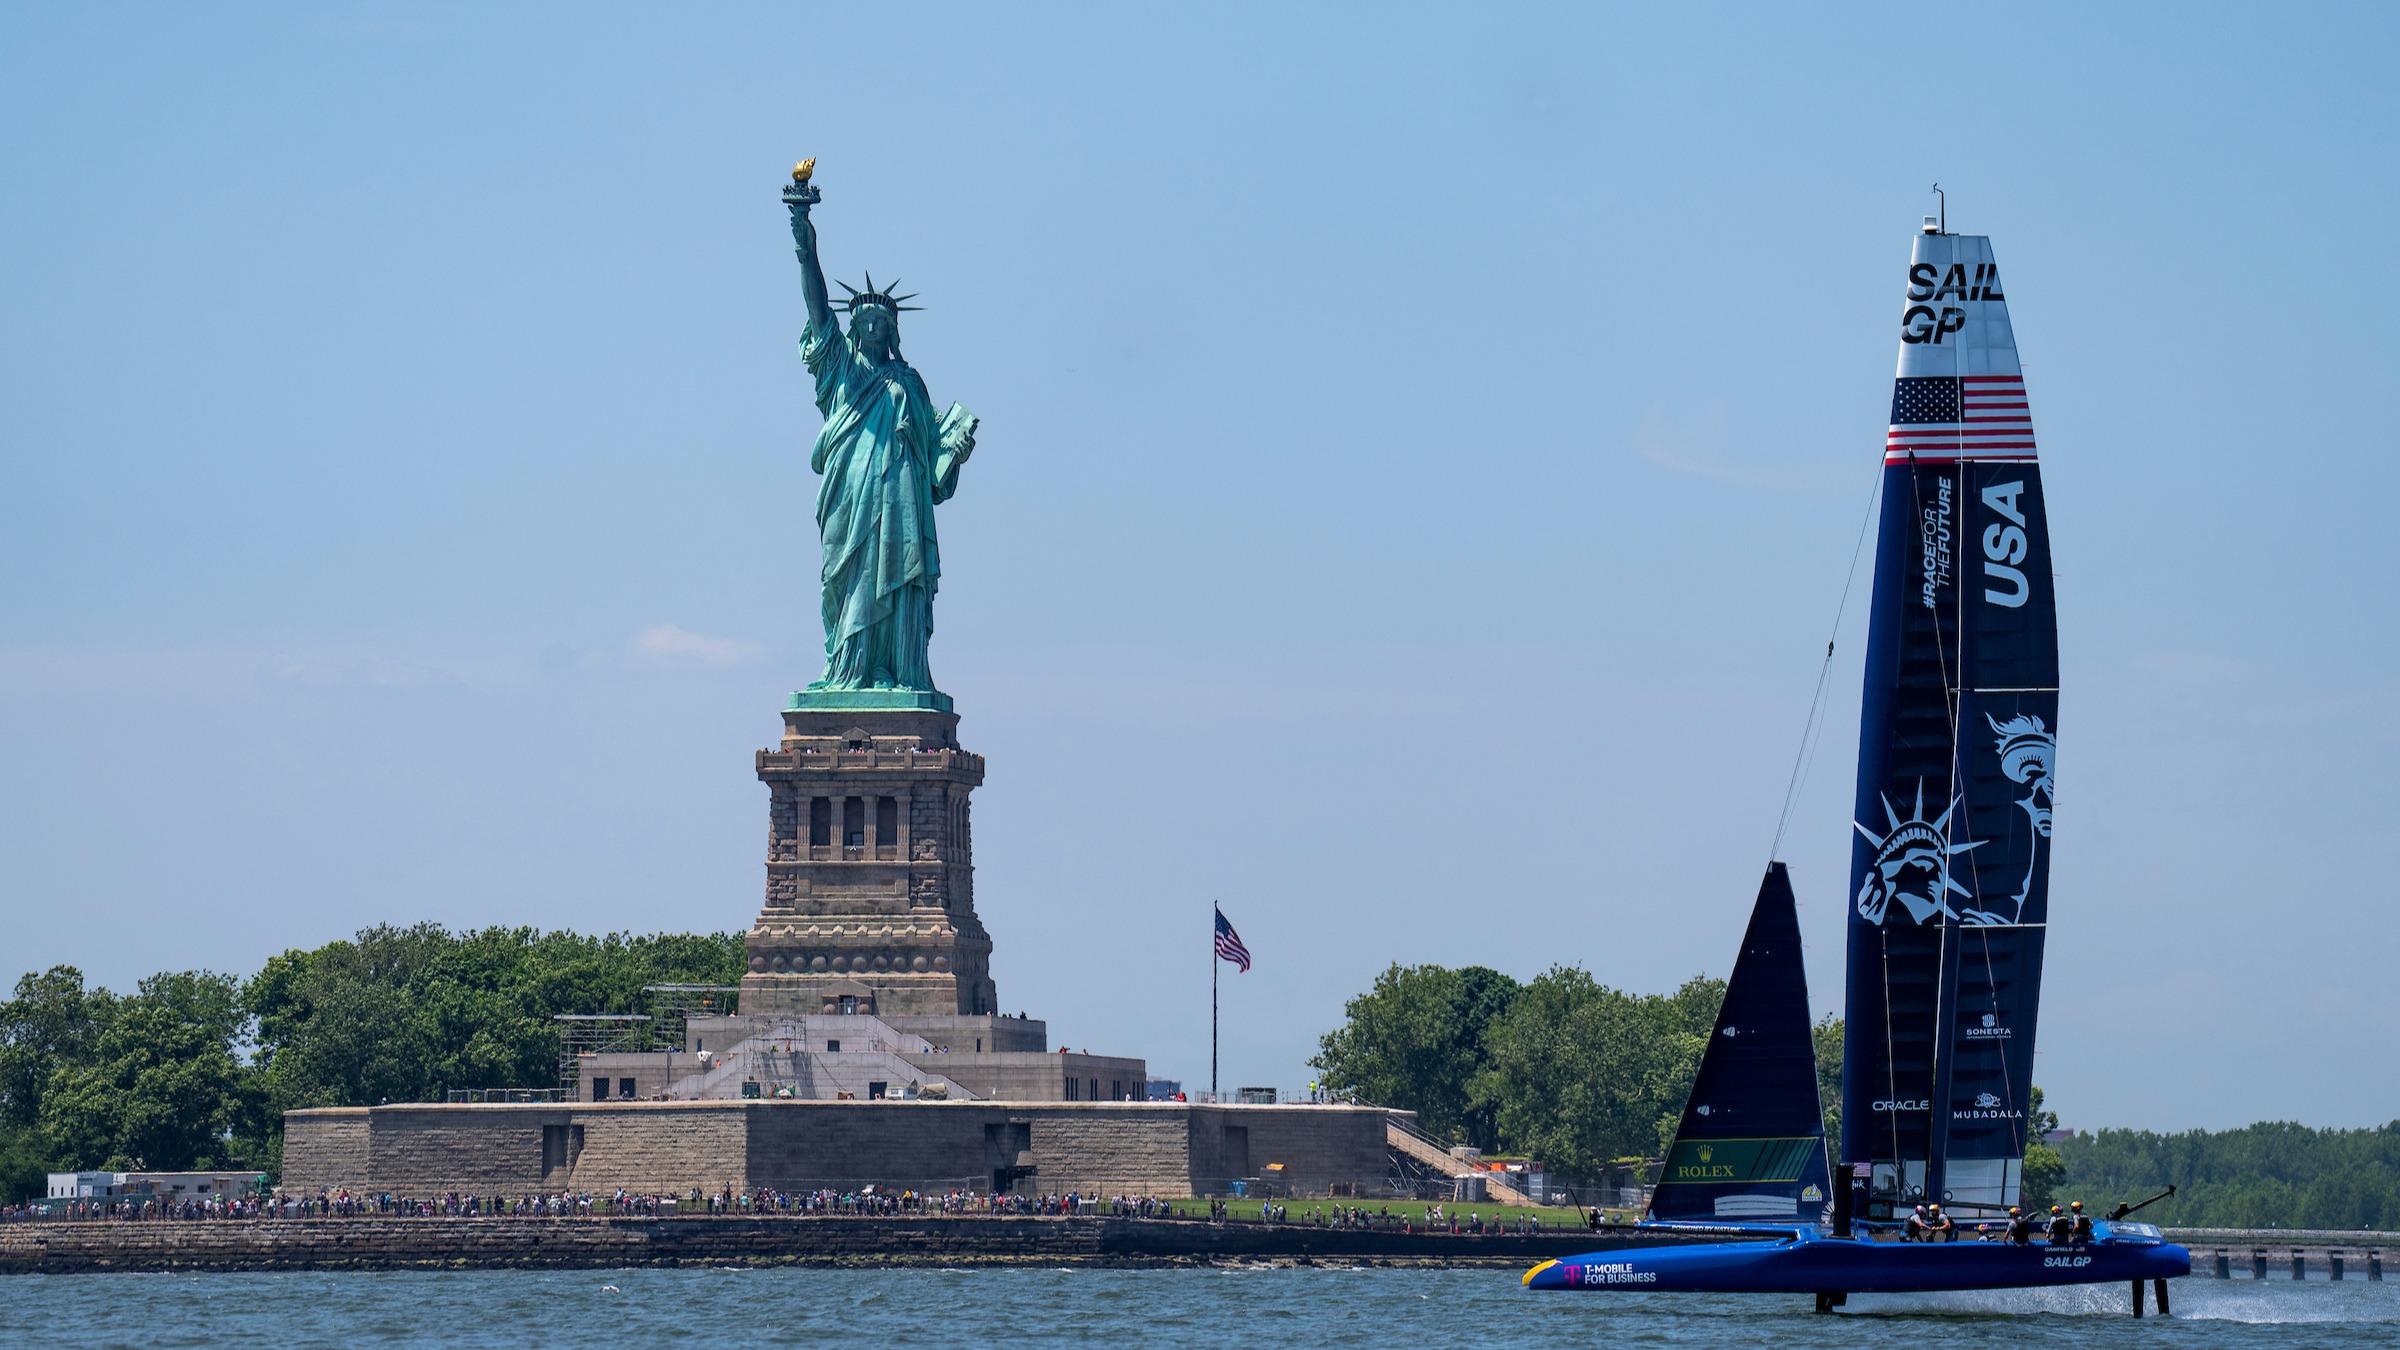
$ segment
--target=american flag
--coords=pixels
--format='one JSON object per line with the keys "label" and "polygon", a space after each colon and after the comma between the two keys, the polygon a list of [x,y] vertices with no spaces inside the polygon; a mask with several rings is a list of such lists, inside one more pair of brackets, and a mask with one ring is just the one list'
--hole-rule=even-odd
{"label": "american flag", "polygon": [[1887,462],[1977,460],[2032,460],[2035,456],[2035,441],[2022,375],[1972,376],[1902,377],[1896,379],[1887,443]]}
{"label": "american flag", "polygon": [[1219,959],[1236,963],[1240,972],[1246,973],[1251,967],[1250,954],[1235,930],[1219,909],[1215,914],[1215,950]]}

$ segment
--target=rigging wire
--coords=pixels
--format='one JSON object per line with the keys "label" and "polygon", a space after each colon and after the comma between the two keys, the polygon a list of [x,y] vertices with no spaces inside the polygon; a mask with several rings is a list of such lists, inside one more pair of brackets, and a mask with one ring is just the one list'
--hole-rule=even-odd
{"label": "rigging wire", "polygon": [[1819,715],[1828,685],[1836,643],[1850,594],[1854,588],[1858,561],[1880,495],[1884,467],[1878,459],[1845,580],[1808,713],[1770,851],[1770,864],[1780,856],[1780,847],[1800,791],[1812,766],[1816,745],[1822,742]]}

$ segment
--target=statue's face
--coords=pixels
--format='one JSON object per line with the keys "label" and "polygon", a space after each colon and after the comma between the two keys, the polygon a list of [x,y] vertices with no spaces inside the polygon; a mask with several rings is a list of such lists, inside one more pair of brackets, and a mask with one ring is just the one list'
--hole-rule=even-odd
{"label": "statue's face", "polygon": [[879,360],[888,355],[896,343],[896,321],[893,315],[879,305],[866,305],[853,312],[850,331],[851,340],[861,351]]}

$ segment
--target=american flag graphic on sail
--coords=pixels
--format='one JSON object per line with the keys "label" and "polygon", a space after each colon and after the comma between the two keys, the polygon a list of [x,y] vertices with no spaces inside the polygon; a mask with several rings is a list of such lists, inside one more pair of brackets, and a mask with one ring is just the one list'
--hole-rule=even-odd
{"label": "american flag graphic on sail", "polygon": [[2035,441],[2022,374],[1951,376],[1903,376],[1896,379],[1887,443],[1887,463],[1971,460],[2034,460]]}

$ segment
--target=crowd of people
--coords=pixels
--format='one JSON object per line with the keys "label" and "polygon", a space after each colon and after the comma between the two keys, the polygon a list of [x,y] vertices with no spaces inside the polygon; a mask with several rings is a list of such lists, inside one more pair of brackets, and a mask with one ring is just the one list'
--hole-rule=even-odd
{"label": "crowd of people", "polygon": [[[1353,1206],[1310,1206],[1303,1216],[1303,1222],[1321,1226],[1396,1230],[1411,1233],[1445,1233],[1456,1236],[1478,1236],[1502,1234],[1529,1235],[1543,1231],[1539,1214],[1495,1215],[1488,1221],[1478,1209],[1461,1216],[1442,1204],[1424,1205],[1420,1215],[1412,1216],[1404,1209],[1395,1213],[1388,1204],[1373,1211]],[[1268,1206],[1274,1221],[1289,1222],[1288,1210],[1281,1206]]]}
{"label": "crowd of people", "polygon": [[1107,1217],[1214,1222],[1238,1221],[1462,1235],[1541,1232],[1539,1216],[1458,1215],[1441,1205],[1425,1205],[1418,1215],[1386,1204],[1375,1210],[1353,1205],[1309,1204],[1296,1220],[1288,1203],[1264,1201],[1255,1217],[1237,1214],[1223,1199],[1176,1200],[1130,1195],[1098,1196],[1073,1192],[1039,1195],[954,1190],[938,1192],[876,1187],[788,1191],[765,1187],[737,1190],[728,1184],[712,1194],[695,1187],[682,1195],[636,1193],[622,1188],[608,1194],[572,1191],[506,1196],[450,1192],[430,1198],[332,1188],[304,1194],[160,1198],[147,1196],[39,1201],[0,1208],[0,1221],[109,1220],[616,1218],[675,1215],[832,1217],[961,1216],[1026,1217]]}

